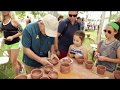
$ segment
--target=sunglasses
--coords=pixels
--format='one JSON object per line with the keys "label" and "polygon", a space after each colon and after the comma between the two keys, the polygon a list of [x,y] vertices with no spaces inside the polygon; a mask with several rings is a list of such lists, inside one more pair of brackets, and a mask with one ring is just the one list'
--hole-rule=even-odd
{"label": "sunglasses", "polygon": [[70,14],[69,13],[69,17],[73,17],[71,16],[76,17],[77,17],[77,14],[74,15]]}
{"label": "sunglasses", "polygon": [[104,30],[104,32],[106,32],[110,34],[113,33],[109,30]]}

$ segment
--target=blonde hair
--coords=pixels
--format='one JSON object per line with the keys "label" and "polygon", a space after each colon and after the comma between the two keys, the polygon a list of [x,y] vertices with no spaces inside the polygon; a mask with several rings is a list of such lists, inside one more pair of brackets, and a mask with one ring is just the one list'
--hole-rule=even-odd
{"label": "blonde hair", "polygon": [[[10,10],[9,15],[12,20],[14,19],[17,19],[15,11],[11,11]],[[1,14],[0,20],[3,21],[4,19],[4,17],[2,13]]]}

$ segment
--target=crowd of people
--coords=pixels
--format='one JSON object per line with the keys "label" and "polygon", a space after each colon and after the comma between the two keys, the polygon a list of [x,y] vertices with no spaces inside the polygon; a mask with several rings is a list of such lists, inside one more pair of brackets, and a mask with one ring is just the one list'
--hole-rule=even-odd
{"label": "crowd of people", "polygon": [[[59,60],[64,57],[68,56],[72,58],[80,58],[82,57],[86,62],[88,59],[88,54],[87,50],[82,44],[84,41],[85,36],[84,27],[85,23],[84,22],[84,18],[81,19],[78,15],[78,11],[70,11],[68,12],[68,16],[69,17],[65,18],[61,15],[58,19],[54,16],[49,14],[45,16],[40,20],[33,22],[29,22],[29,25],[28,22],[26,26],[23,31],[23,29],[20,23],[16,20],[15,15],[16,14],[12,12],[14,11],[2,11],[1,28],[0,27],[1,32],[3,32],[5,40],[5,44],[4,46],[8,53],[10,58],[13,69],[16,75],[20,74],[23,67],[24,66],[26,73],[29,74],[34,68],[38,68],[44,65],[52,65],[47,59],[49,53],[48,53],[50,50],[50,57],[51,59],[56,58]],[[97,60],[96,65],[102,65],[106,66],[107,70],[111,72],[115,71],[116,70],[116,66],[120,63],[120,19],[116,22],[109,22],[106,26],[104,30],[103,30],[105,34],[105,40],[100,41],[98,45],[97,50],[95,53],[95,56]],[[20,41],[22,42],[23,50],[23,58],[21,63],[18,59],[19,52],[20,46],[19,48]],[[22,36],[22,39],[20,39],[20,36]]]}

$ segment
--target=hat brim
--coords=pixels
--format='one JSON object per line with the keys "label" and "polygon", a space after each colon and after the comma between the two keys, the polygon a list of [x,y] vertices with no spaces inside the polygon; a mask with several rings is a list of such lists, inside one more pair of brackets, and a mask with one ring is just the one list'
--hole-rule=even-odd
{"label": "hat brim", "polygon": [[54,31],[48,28],[45,28],[45,32],[47,36],[52,37],[57,37],[57,31],[58,30]]}

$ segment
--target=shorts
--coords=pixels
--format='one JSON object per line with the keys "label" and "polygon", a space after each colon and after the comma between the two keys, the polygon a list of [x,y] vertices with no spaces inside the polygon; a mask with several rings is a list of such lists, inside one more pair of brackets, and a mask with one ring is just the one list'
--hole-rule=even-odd
{"label": "shorts", "polygon": [[20,42],[18,42],[10,45],[4,44],[4,48],[7,50],[14,49],[19,49],[21,46]]}

